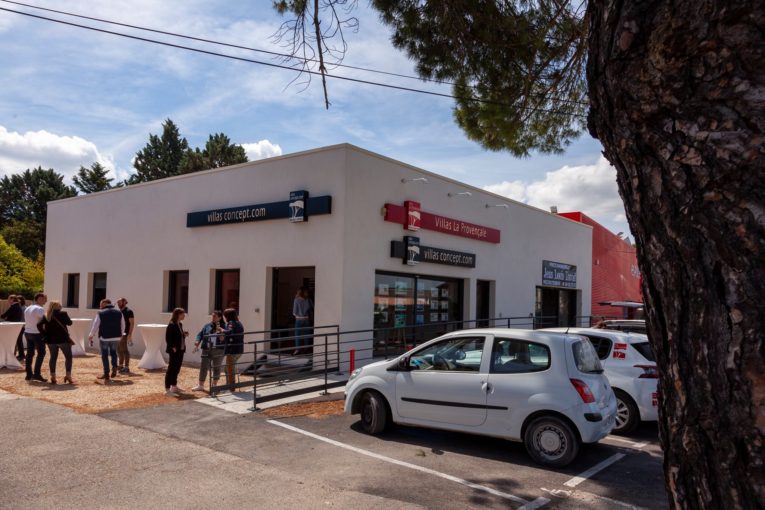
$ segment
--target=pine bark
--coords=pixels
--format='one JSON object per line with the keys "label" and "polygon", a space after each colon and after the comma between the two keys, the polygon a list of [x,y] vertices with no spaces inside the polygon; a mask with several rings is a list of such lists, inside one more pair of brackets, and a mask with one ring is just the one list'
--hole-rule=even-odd
{"label": "pine bark", "polygon": [[589,42],[588,80],[591,105],[588,130],[603,143],[605,157],[616,167],[619,189],[637,246],[650,337],[661,373],[659,384],[660,433],[670,505],[676,508],[765,508],[765,139],[765,5],[762,1],[682,0],[593,0],[588,4]]}

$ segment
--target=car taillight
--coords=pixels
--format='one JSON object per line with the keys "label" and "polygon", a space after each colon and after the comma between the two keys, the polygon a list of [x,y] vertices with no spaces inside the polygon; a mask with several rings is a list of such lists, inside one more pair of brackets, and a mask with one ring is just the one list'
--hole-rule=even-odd
{"label": "car taillight", "polygon": [[642,374],[637,377],[639,378],[658,379],[658,370],[656,365],[634,365],[634,368],[639,368],[643,370]]}
{"label": "car taillight", "polygon": [[595,401],[595,398],[587,384],[582,381],[578,379],[570,379],[570,381],[577,391],[582,399],[584,403],[591,403]]}

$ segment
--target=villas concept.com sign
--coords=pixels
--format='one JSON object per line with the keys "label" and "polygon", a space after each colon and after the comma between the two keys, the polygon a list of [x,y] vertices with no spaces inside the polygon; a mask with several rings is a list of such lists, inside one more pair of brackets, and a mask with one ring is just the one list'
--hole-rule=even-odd
{"label": "villas concept.com sign", "polygon": [[474,268],[476,264],[476,255],[471,253],[462,252],[420,245],[418,237],[410,236],[405,236],[403,241],[391,241],[391,257],[402,259],[405,264],[410,265],[416,265],[421,262],[426,263],[433,263],[461,267]]}
{"label": "villas concept.com sign", "polygon": [[286,201],[268,203],[192,212],[187,214],[187,227],[197,227],[287,218],[292,222],[306,222],[311,215],[331,214],[331,196],[325,196],[309,198],[307,192],[303,190],[290,192],[290,200]]}
{"label": "villas concept.com sign", "polygon": [[568,264],[543,260],[543,285],[570,288],[576,288],[576,266]]}

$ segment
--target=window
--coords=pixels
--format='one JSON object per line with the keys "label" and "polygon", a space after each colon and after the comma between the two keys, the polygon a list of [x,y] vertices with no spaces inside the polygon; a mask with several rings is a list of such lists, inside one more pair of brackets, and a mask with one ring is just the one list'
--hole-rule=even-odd
{"label": "window", "polygon": [[92,273],[91,302],[91,308],[96,309],[100,308],[100,301],[106,298],[107,284],[107,273]]}
{"label": "window", "polygon": [[215,290],[214,309],[223,310],[229,308],[239,309],[239,295],[240,273],[239,269],[228,269],[226,270],[216,270],[215,277]]}
{"label": "window", "polygon": [[643,342],[639,343],[633,343],[632,345],[647,361],[656,362],[655,357],[651,347],[648,342]]}
{"label": "window", "polygon": [[608,357],[611,350],[612,344],[611,340],[602,337],[592,336],[587,336],[595,349],[600,360],[606,360]]}
{"label": "window", "polygon": [[65,274],[66,279],[65,302],[65,307],[72,308],[79,308],[79,295],[80,277],[79,273]]}
{"label": "window", "polygon": [[495,338],[491,366],[491,373],[526,373],[546,370],[550,365],[550,351],[548,347],[544,345],[521,340],[505,338]]}
{"label": "window", "polygon": [[417,352],[411,355],[409,359],[409,364],[412,370],[431,371],[479,372],[485,339],[481,337],[458,337],[439,342]]}
{"label": "window", "polygon": [[168,286],[168,296],[166,312],[171,312],[176,308],[182,308],[188,313],[189,276],[189,271],[169,271]]}
{"label": "window", "polygon": [[598,358],[597,353],[589,340],[585,339],[585,340],[576,342],[572,344],[572,348],[575,362],[577,367],[580,372],[589,373],[602,373],[603,371],[602,367]]}

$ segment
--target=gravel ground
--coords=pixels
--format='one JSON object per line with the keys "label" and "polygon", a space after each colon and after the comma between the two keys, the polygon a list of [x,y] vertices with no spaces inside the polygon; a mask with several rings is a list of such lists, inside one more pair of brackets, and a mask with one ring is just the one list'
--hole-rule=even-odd
{"label": "gravel ground", "polygon": [[[201,392],[193,393],[189,390],[197,384],[198,368],[187,366],[182,367],[179,377],[179,387],[184,390],[180,397],[169,397],[165,395],[164,384],[165,370],[145,370],[137,368],[138,359],[131,360],[131,375],[119,375],[106,385],[95,378],[103,372],[101,356],[89,353],[84,357],[74,357],[72,373],[75,385],[63,384],[63,378],[65,374],[63,355],[59,354],[56,372],[58,381],[57,385],[33,381],[25,381],[25,371],[0,369],[0,389],[8,392],[31,397],[66,406],[78,412],[89,413],[98,413],[111,410],[138,408],[177,403],[179,400],[197,398],[206,394]],[[43,376],[49,379],[48,353],[44,361],[42,372]]]}

